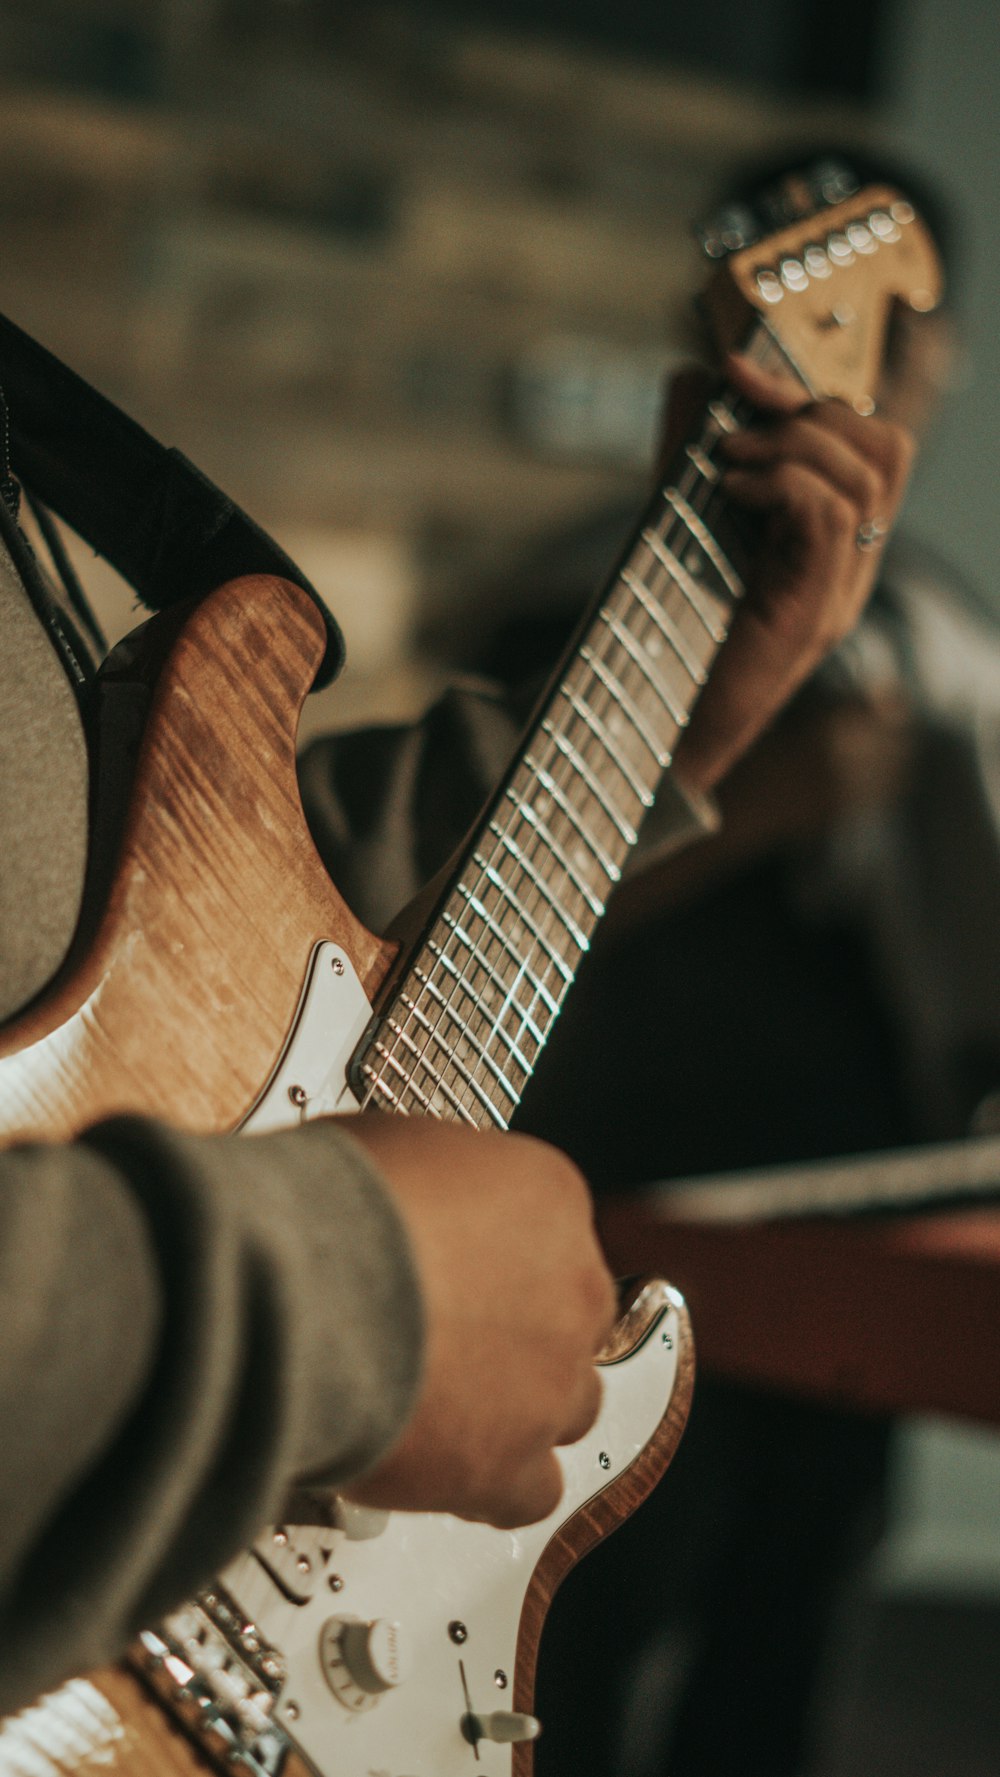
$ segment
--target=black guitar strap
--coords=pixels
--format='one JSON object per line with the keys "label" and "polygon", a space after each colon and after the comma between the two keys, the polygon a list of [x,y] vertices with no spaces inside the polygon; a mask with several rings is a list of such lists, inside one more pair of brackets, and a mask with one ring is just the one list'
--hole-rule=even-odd
{"label": "black guitar strap", "polygon": [[203,597],[225,581],[251,574],[275,575],[299,585],[314,598],[327,626],[327,649],[317,684],[329,684],[341,667],[345,647],[338,625],[300,569],[257,524],[177,450],[164,447],[132,419],[7,318],[0,317],[0,526],[38,613],[55,640],[76,685],[88,677],[85,647],[77,627],[56,604],[16,522],[20,484],[61,518],[126,580],[149,611],[160,611],[181,600]]}

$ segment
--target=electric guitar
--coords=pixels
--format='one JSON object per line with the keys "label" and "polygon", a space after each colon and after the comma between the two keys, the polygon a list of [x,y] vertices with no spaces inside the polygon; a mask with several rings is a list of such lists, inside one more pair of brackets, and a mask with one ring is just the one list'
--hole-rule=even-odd
{"label": "electric guitar", "polygon": [[[325,645],[319,612],[299,588],[264,576],[225,584],[183,614],[155,618],[115,651],[104,670],[92,876],[78,939],[57,984],[0,1037],[0,1125],[5,1139],[66,1137],[103,1115],[141,1111],[195,1131],[265,1130],[362,1104],[504,1129],[511,1120],[728,629],[747,571],[738,528],[720,490],[716,442],[748,415],[722,385],[674,460],[562,661],[505,776],[412,942],[402,947],[363,928],[326,877],[303,822],[294,769],[297,715]],[[603,1363],[605,1402],[593,1432],[562,1456],[566,1496],[548,1522],[513,1534],[444,1517],[381,1513],[317,1499],[267,1531],[200,1596],[142,1635],[123,1666],[72,1682],[0,1729],[1,1777],[42,1777],[95,1766],[131,1777],[187,1777],[207,1764],[264,1777],[461,1777],[529,1777],[537,1723],[531,1713],[535,1659],[546,1605],[565,1570],[641,1501],[667,1465],[682,1432],[692,1389],[693,1353],[684,1303],[667,1284],[653,1280],[629,1292]],[[719,342],[870,410],[892,303],[932,308],[940,278],[927,232],[898,192],[808,192],[804,213],[754,239],[745,221],[723,223],[705,242],[717,266],[706,297]]]}

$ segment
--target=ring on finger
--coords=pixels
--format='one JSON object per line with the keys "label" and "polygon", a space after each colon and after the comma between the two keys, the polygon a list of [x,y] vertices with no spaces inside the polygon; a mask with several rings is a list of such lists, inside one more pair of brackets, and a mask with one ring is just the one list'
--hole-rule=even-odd
{"label": "ring on finger", "polygon": [[861,524],[856,534],[855,544],[858,551],[864,553],[869,552],[881,546],[889,532],[890,526],[884,520],[872,519]]}

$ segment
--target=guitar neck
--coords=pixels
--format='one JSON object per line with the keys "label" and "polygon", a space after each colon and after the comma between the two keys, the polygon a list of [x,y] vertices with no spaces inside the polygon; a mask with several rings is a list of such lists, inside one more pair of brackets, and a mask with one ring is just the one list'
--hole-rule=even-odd
{"label": "guitar neck", "polygon": [[[621,559],[563,657],[509,772],[463,852],[460,864],[357,1058],[352,1073],[364,1104],[504,1129],[509,1124],[666,770],[743,593],[746,568],[741,516],[724,497],[717,448],[722,436],[745,422],[751,410],[722,385],[668,468]],[[757,322],[745,349],[763,366],[788,369],[787,359],[763,323]]]}

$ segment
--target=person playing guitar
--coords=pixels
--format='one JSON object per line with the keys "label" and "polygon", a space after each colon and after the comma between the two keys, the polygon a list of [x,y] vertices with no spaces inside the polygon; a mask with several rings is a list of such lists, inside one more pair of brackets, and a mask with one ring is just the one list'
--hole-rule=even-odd
{"label": "person playing guitar", "polygon": [[[120,1654],[134,1632],[192,1593],[273,1520],[293,1484],[338,1487],[364,1508],[443,1512],[498,1526],[529,1524],[553,1511],[563,1482],[555,1451],[587,1433],[601,1400],[594,1359],[614,1319],[614,1293],[593,1236],[586,1185],[562,1153],[528,1138],[368,1110],[246,1140],[177,1127],[154,1115],[114,1116],[75,1130],[69,1103],[81,1085],[69,1066],[66,1106],[51,1105],[52,1140],[19,1140],[1,1155],[3,1314],[0,1324],[0,1393],[5,1429],[0,1546],[0,1702],[15,1711],[68,1674]],[[705,798],[862,611],[905,488],[913,447],[907,429],[836,399],[818,399],[766,364],[732,352],[725,361],[726,382],[749,419],[720,440],[721,482],[732,504],[756,516],[744,598],[676,751],[674,780],[696,823]],[[15,410],[0,586],[8,644],[0,668],[5,921],[0,998],[7,1019],[32,1018],[73,939],[87,863],[87,767],[80,709],[25,581],[13,478],[22,475]],[[173,818],[179,838],[186,818],[180,786]]]}

